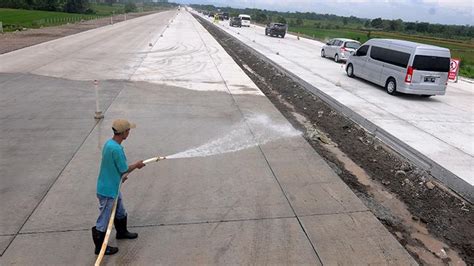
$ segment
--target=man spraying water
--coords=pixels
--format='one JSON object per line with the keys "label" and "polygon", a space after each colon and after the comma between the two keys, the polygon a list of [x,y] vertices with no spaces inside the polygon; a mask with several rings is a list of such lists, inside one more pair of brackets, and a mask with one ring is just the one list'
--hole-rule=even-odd
{"label": "man spraying water", "polygon": [[97,186],[97,196],[99,200],[99,204],[100,214],[95,227],[92,228],[92,233],[95,245],[95,254],[99,254],[95,265],[99,265],[104,255],[110,255],[118,252],[118,248],[107,246],[107,242],[111,231],[113,221],[117,231],[116,239],[132,239],[137,237],[137,234],[128,232],[127,227],[127,215],[123,205],[120,190],[120,180],[125,181],[129,173],[138,168],[139,169],[150,163],[161,161],[165,159],[179,159],[197,157],[205,157],[220,154],[234,152],[264,144],[281,138],[299,136],[301,133],[288,124],[280,124],[274,123],[269,117],[262,115],[258,115],[250,117],[233,127],[231,131],[224,135],[209,142],[193,148],[164,157],[156,157],[141,161],[135,163],[127,166],[126,159],[121,143],[129,136],[130,129],[136,126],[125,120],[118,120],[114,121],[112,128],[114,132],[114,137],[106,142],[103,149],[102,156],[102,161]]}
{"label": "man spraying water", "polygon": [[[127,229],[127,214],[122,201],[122,196],[120,192],[120,186],[121,180],[126,181],[126,175],[136,169],[140,169],[146,165],[142,161],[138,161],[130,165],[127,165],[127,159],[121,144],[129,136],[131,128],[135,128],[135,124],[130,123],[127,120],[119,119],[113,122],[112,128],[114,136],[105,143],[102,152],[102,159],[97,184],[97,197],[99,201],[99,207],[100,213],[95,225],[92,229],[92,235],[95,246],[95,255],[99,254],[104,241],[108,224],[110,219],[114,219],[114,224],[117,232],[116,239],[134,239],[139,236],[135,233],[130,233]],[[119,252],[117,247],[106,246],[104,255],[111,255]],[[116,217],[111,217],[114,212]]]}

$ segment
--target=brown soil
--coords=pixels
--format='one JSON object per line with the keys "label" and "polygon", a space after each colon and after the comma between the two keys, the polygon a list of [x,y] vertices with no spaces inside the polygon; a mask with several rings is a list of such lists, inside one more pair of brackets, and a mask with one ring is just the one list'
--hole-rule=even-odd
{"label": "brown soil", "polygon": [[[63,25],[59,26],[36,29],[26,29],[22,31],[10,32],[0,34],[0,54],[2,54],[44,42],[63,37],[85,31],[111,24],[110,17],[85,21],[76,23]],[[130,19],[150,14],[155,12],[131,13],[127,13],[127,19]],[[114,24],[125,20],[125,15],[117,15],[112,18]]]}
{"label": "brown soil", "polygon": [[290,122],[297,128],[303,131],[307,140],[319,154],[323,156],[328,163],[396,238],[420,264],[461,264],[474,265],[474,210],[472,205],[441,185],[431,176],[408,161],[344,115],[335,110],[296,81],[285,71],[233,37],[206,21],[196,16],[203,26],[207,29]]}

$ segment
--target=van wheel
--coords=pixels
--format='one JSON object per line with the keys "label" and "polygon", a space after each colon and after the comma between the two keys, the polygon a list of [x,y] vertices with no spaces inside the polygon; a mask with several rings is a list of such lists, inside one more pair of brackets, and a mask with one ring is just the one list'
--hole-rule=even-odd
{"label": "van wheel", "polygon": [[334,60],[335,62],[339,62],[339,58],[338,54],[335,54]]}
{"label": "van wheel", "polygon": [[354,78],[353,66],[352,64],[348,64],[347,69],[346,67],[346,72],[348,76],[352,78],[353,76]]}
{"label": "van wheel", "polygon": [[387,93],[391,95],[395,95],[397,93],[396,90],[396,83],[395,79],[391,78],[389,78],[386,83],[386,86],[385,86]]}
{"label": "van wheel", "polygon": [[321,50],[321,57],[325,58],[325,51],[323,50]]}

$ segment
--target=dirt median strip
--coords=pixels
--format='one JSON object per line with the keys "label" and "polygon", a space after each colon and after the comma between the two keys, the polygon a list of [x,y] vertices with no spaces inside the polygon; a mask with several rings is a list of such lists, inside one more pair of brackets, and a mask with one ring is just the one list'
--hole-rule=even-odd
{"label": "dirt median strip", "polygon": [[286,73],[276,68],[268,61],[250,48],[204,19],[195,16],[224,48],[244,71],[293,125],[304,132],[306,139],[318,153],[322,155],[338,174],[363,201],[366,205],[410,253],[422,264],[445,263],[462,263],[461,259],[468,265],[474,264],[474,221],[473,206],[436,182],[434,178],[408,161],[344,115],[332,108],[321,99],[308,91]]}

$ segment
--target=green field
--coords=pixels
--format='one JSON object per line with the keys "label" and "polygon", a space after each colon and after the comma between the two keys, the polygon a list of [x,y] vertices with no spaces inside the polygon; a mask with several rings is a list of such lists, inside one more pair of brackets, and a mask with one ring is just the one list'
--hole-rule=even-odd
{"label": "green field", "polygon": [[90,7],[97,15],[102,16],[107,16],[115,13],[116,14],[124,13],[124,5],[122,4],[104,5],[105,4],[90,3]]}
{"label": "green field", "polygon": [[[82,14],[58,12],[41,11],[33,10],[11,9],[0,8],[0,20],[3,24],[3,30],[6,32],[20,30],[24,28],[36,28],[60,25],[64,24],[77,22],[83,20],[88,20],[111,15],[124,13],[125,8],[125,4],[115,4],[111,5],[90,3],[90,8],[95,12],[92,14]],[[146,6],[136,8],[138,11],[148,11],[157,10],[161,8],[154,6]]]}
{"label": "green field", "polygon": [[[399,39],[434,45],[449,48],[451,52],[452,57],[461,59],[460,75],[471,78],[474,78],[474,44],[472,40],[468,41],[442,39],[426,36],[404,34],[392,32],[387,32],[371,31],[370,38],[388,38]],[[294,33],[299,33],[308,37],[317,39],[322,41],[326,41],[331,38],[348,38],[358,40],[362,43],[368,40],[368,31],[353,29],[321,29],[309,26],[291,27],[290,25],[289,30]]]}
{"label": "green field", "polygon": [[[103,16],[107,16],[115,14],[121,14],[125,13],[125,6],[124,4],[116,3],[111,5],[105,4],[90,3],[90,8],[94,11],[96,15]],[[148,11],[157,10],[160,8],[149,6],[144,6],[140,7],[137,7],[137,12],[144,12]]]}
{"label": "green field", "polygon": [[37,28],[41,27],[58,25],[77,22],[83,20],[88,20],[96,18],[98,16],[94,15],[77,14],[58,12],[40,11],[36,11],[16,9],[8,9],[0,8],[0,20],[3,24],[3,30],[7,32],[10,31],[20,30],[23,28]]}

